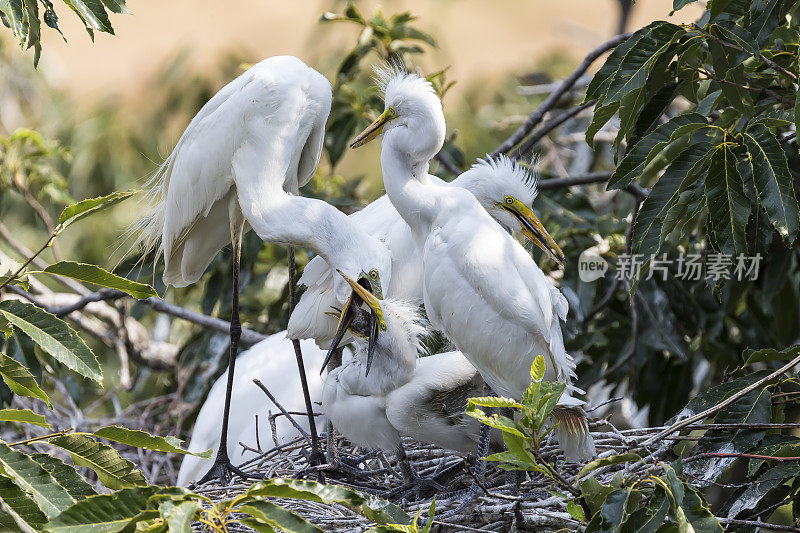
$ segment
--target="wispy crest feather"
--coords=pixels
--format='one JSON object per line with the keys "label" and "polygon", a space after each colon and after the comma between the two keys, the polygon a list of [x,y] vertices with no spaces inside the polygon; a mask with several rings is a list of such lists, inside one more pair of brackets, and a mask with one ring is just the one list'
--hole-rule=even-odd
{"label": "wispy crest feather", "polygon": [[538,177],[533,168],[537,160],[532,160],[530,164],[526,164],[520,161],[501,154],[495,157],[487,154],[485,158],[479,159],[470,167],[474,169],[485,169],[497,175],[501,175],[508,176],[510,181],[518,182],[526,187],[534,200],[538,194]]}
{"label": "wispy crest feather", "polygon": [[380,65],[374,66],[374,80],[387,101],[393,95],[403,92],[410,89],[427,91],[435,95],[435,91],[431,83],[426,79],[415,73],[408,72],[402,64],[398,61],[388,61]]}

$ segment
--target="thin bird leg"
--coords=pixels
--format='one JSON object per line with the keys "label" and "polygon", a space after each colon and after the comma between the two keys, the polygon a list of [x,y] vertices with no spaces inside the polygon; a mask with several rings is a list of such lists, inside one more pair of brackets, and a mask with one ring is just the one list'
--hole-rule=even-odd
{"label": "thin bird leg", "polygon": [[[238,345],[241,335],[241,325],[239,313],[239,278],[241,247],[244,224],[244,219],[237,207],[231,210],[231,231],[233,251],[232,256],[233,283],[232,292],[232,312],[230,330],[230,349],[226,393],[222,426],[219,448],[213,465],[209,471],[199,480],[198,485],[213,479],[219,479],[223,485],[227,485],[231,474],[235,474],[245,480],[251,477],[238,468],[231,464],[228,453],[227,444],[228,425],[236,359],[238,352]],[[239,217],[234,216],[238,212]]]}
{"label": "thin bird leg", "polygon": [[[325,463],[325,456],[320,446],[306,374],[299,340],[293,339],[292,341],[295,353],[297,365],[304,397],[309,424],[309,431],[311,435],[311,453],[309,459],[309,465],[316,466]],[[296,290],[296,269],[294,251],[294,246],[290,245],[288,248],[288,259],[289,267],[290,283],[289,314],[293,312],[295,306]],[[320,471],[318,474],[318,481],[324,484],[324,474]]]}
{"label": "thin bird leg", "polygon": [[[523,476],[523,472],[518,470],[505,470],[505,479],[506,483],[510,488],[511,495],[518,495]],[[504,416],[512,420],[514,419],[514,411],[510,408],[504,408],[500,411]]]}
{"label": "thin bird leg", "polygon": [[404,485],[386,493],[385,498],[399,497],[399,499],[407,499],[409,495],[414,495],[419,499],[424,497],[423,493],[444,491],[446,488],[435,480],[436,475],[429,477],[421,477],[413,467],[407,456],[403,445],[399,444],[395,452],[400,470],[405,482]]}

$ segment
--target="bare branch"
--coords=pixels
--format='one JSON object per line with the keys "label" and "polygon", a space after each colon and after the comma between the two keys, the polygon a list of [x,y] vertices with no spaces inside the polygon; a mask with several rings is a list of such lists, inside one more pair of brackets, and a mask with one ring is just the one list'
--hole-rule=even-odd
{"label": "bare branch", "polygon": [[574,117],[584,110],[594,105],[597,100],[590,100],[583,104],[563,113],[551,121],[546,124],[540,129],[530,136],[517,150],[516,155],[517,159],[529,151],[546,135],[561,125],[568,120]]}
{"label": "bare branch", "polygon": [[554,107],[560,99],[580,78],[588,69],[594,61],[607,51],[614,48],[630,37],[631,33],[626,33],[617,36],[601,45],[586,56],[582,62],[571,75],[564,80],[560,85],[542,104],[539,108],[532,113],[520,128],[489,155],[495,156],[506,153],[523,140],[537,125],[548,111]]}
{"label": "bare branch", "polygon": [[578,185],[608,182],[611,176],[611,172],[592,172],[590,173],[564,178],[558,178],[538,181],[537,186],[537,190],[550,190]]}

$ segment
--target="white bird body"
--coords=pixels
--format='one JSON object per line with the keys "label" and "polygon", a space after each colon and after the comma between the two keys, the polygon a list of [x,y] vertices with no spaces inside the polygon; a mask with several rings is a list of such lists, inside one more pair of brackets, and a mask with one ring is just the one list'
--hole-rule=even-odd
{"label": "white bird body", "polygon": [[[179,287],[196,282],[219,250],[231,241],[230,226],[231,210],[241,210],[246,224],[245,231],[252,227],[263,241],[305,246],[355,278],[375,267],[386,284],[390,282],[389,253],[381,243],[332,206],[322,201],[297,196],[298,188],[306,184],[314,174],[321,153],[325,125],[331,106],[331,86],[326,78],[293,56],[277,56],[261,61],[224,87],[204,105],[187,127],[172,153],[157,172],[151,186],[152,209],[142,222],[142,240],[149,251],[160,243],[165,259],[164,282]],[[346,284],[337,284],[338,301],[344,301],[349,293]]]}
{"label": "white bird body", "polygon": [[[274,334],[241,353],[237,359],[232,394],[232,408],[229,419],[228,445],[234,465],[239,465],[257,455],[253,452],[244,450],[238,442],[256,448],[256,429],[258,433],[258,441],[265,450],[275,445],[268,415],[280,413],[260,388],[253,383],[253,379],[259,379],[288,412],[305,412],[305,406],[299,378],[295,366],[295,355],[292,343],[283,331]],[[188,450],[198,452],[216,448],[220,440],[227,375],[227,371],[216,380],[199,412],[193,428]],[[177,485],[183,486],[198,479],[209,469],[214,458],[204,459],[189,455],[185,455],[178,474]],[[275,438],[279,444],[287,443],[301,436],[297,429],[282,415],[275,419]],[[301,341],[304,362],[307,367],[313,369],[320,367],[326,354],[311,341]],[[308,373],[308,384],[311,398],[317,405],[322,399],[324,377],[313,371]],[[306,432],[309,428],[307,416],[295,415],[294,419]],[[344,358],[349,359],[351,355],[349,349],[345,349]]]}
{"label": "white bird body", "polygon": [[[360,210],[349,215],[350,219],[385,244],[391,255],[391,283],[384,287],[383,297],[423,300],[423,264],[417,241],[409,226],[393,206],[388,196],[384,195]],[[459,189],[468,190],[481,204],[488,214],[510,229],[512,223],[505,211],[497,208],[497,204],[507,195],[513,195],[529,207],[535,197],[535,190],[531,186],[529,174],[508,159],[496,161],[482,161],[450,182],[446,182],[430,174],[430,180],[448,191]],[[304,339],[313,338],[321,348],[327,349],[335,333],[337,324],[336,319],[326,312],[338,303],[333,290],[334,279],[338,277],[321,256],[316,256],[308,263],[298,283],[307,287],[290,318],[287,330],[291,338]],[[347,337],[343,345],[352,339]]]}
{"label": "white bird body", "polygon": [[378,336],[374,359],[369,375],[365,377],[366,343],[357,339],[353,359],[330,372],[325,382],[323,394],[323,411],[336,429],[352,442],[371,449],[399,451],[403,436],[466,454],[476,446],[479,432],[478,422],[464,414],[467,398],[481,394],[483,382],[474,367],[458,352],[443,353],[417,358],[421,337],[426,331],[426,323],[420,319],[418,307],[407,301],[389,299],[380,302],[386,322],[386,329]]}
{"label": "white bird body", "polygon": [[[383,129],[381,162],[386,192],[396,209],[410,227],[420,248],[423,262],[423,293],[425,308],[432,325],[443,332],[479,371],[484,379],[498,394],[520,399],[530,382],[530,367],[538,353],[545,356],[547,370],[546,379],[561,381],[568,386],[562,405],[572,407],[581,401],[570,396],[575,364],[564,348],[560,327],[568,309],[566,299],[552,284],[520,243],[497,223],[467,190],[441,187],[428,175],[428,163],[443,145],[445,126],[441,103],[428,82],[412,74],[388,70],[383,77],[386,107],[384,114],[357,139],[353,146],[360,145]],[[583,417],[580,430],[573,436],[560,429],[562,448],[575,459],[588,459],[594,455],[594,446]]]}

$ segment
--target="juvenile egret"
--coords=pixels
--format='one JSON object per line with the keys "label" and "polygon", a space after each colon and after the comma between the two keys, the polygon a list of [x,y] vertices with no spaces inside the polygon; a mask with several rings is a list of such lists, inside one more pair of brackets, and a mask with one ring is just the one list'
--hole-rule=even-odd
{"label": "juvenile egret", "polygon": [[[468,397],[481,395],[484,385],[480,375],[460,352],[441,353],[417,359],[422,349],[422,339],[428,332],[426,321],[421,317],[418,306],[411,300],[386,299],[381,301],[351,279],[347,278],[358,297],[370,307],[371,313],[362,309],[357,299],[343,310],[340,317],[340,327],[329,352],[333,351],[348,327],[356,337],[353,359],[328,373],[323,390],[323,411],[336,429],[351,441],[368,448],[394,452],[397,456],[406,482],[415,484],[421,482],[408,460],[402,445],[401,435],[456,451],[466,453],[475,448],[480,432],[479,423],[465,414]],[[370,316],[377,316],[379,331],[370,370],[368,341],[371,325]]]}
{"label": "juvenile egret", "polygon": [[[273,435],[269,420],[269,412],[278,413],[277,408],[273,408],[262,390],[253,383],[253,379],[259,379],[288,412],[293,413],[305,411],[304,398],[297,392],[301,390],[299,375],[291,370],[295,363],[295,354],[292,342],[286,336],[286,331],[281,331],[254,345],[240,354],[237,359],[237,372],[234,379],[231,402],[237,407],[230,413],[227,444],[233,464],[238,466],[257,455],[253,452],[242,449],[240,454],[239,441],[255,448],[257,440],[265,448],[272,447]],[[219,377],[212,387],[197,416],[188,446],[189,451],[200,452],[218,446],[221,434],[220,422],[223,416],[227,377],[227,372]],[[178,486],[185,486],[190,482],[198,480],[213,464],[213,458],[205,459],[187,454],[182,461],[177,480]],[[280,444],[285,444],[303,435],[282,415],[275,419],[275,439]],[[325,351],[319,349],[311,340],[301,341],[305,363],[311,368],[317,368],[325,359]],[[311,399],[316,405],[322,402],[323,377],[313,371],[308,377],[308,385]],[[308,418],[295,416],[295,420],[305,431],[309,431]],[[348,350],[346,358],[351,358]]]}
{"label": "juvenile egret", "polygon": [[[476,368],[495,393],[519,399],[530,383],[529,370],[536,354],[544,354],[547,365],[546,380],[564,382],[568,386],[560,402],[559,442],[569,460],[587,460],[594,456],[594,447],[579,400],[572,397],[575,364],[564,348],[560,324],[568,310],[567,301],[548,279],[519,242],[496,223],[473,195],[464,189],[439,186],[428,174],[429,162],[442,146],[445,134],[445,121],[441,103],[430,83],[416,75],[387,68],[379,74],[385,97],[385,111],[355,139],[351,147],[358,147],[383,134],[381,161],[385,189],[390,200],[411,229],[422,255],[424,305],[432,325],[443,332]],[[530,209],[509,196],[500,203],[527,236],[558,261],[563,261],[563,253]]]}
{"label": "juvenile egret", "polygon": [[[525,167],[502,155],[499,159],[480,160],[469,169],[448,183],[431,176],[434,182],[445,187],[460,187],[471,192],[489,214],[509,231],[518,230],[520,226],[517,216],[526,221],[524,214],[528,212],[536,196],[536,188],[531,174]],[[422,300],[422,259],[410,228],[391,203],[388,197],[384,195],[361,210],[349,215],[350,219],[384,242],[391,254],[391,283],[383,288],[383,297]],[[327,311],[338,304],[333,288],[335,279],[339,278],[321,256],[316,256],[307,264],[299,281],[306,288],[290,318],[287,330],[290,337],[302,339],[313,338],[322,349],[329,347],[338,323]],[[504,207],[504,199],[508,197],[514,198],[514,203],[508,208]],[[529,238],[534,234],[524,229]],[[513,211],[518,207],[520,212]]]}
{"label": "juvenile egret", "polygon": [[[165,257],[164,283],[168,285],[185,286],[198,280],[216,253],[229,242],[233,244],[233,308],[231,322],[231,347],[227,388],[220,443],[214,464],[201,482],[216,476],[226,481],[230,472],[243,476],[242,472],[231,465],[227,452],[227,429],[237,347],[241,329],[238,310],[238,277],[242,235],[252,227],[263,241],[307,247],[322,256],[330,264],[357,278],[365,278],[375,292],[380,293],[382,283],[390,283],[390,256],[386,247],[330,204],[297,196],[298,189],[312,177],[319,159],[332,97],[331,86],[326,78],[294,57],[282,56],[265,59],[228,84],[207,102],[185,130],[172,153],[163,164],[152,181],[150,191],[151,209],[141,222],[141,239],[147,252],[157,248]],[[334,289],[343,302],[351,291],[343,281]],[[306,393],[309,421],[315,436],[310,400]],[[297,362],[302,374],[302,359],[298,354]]]}

